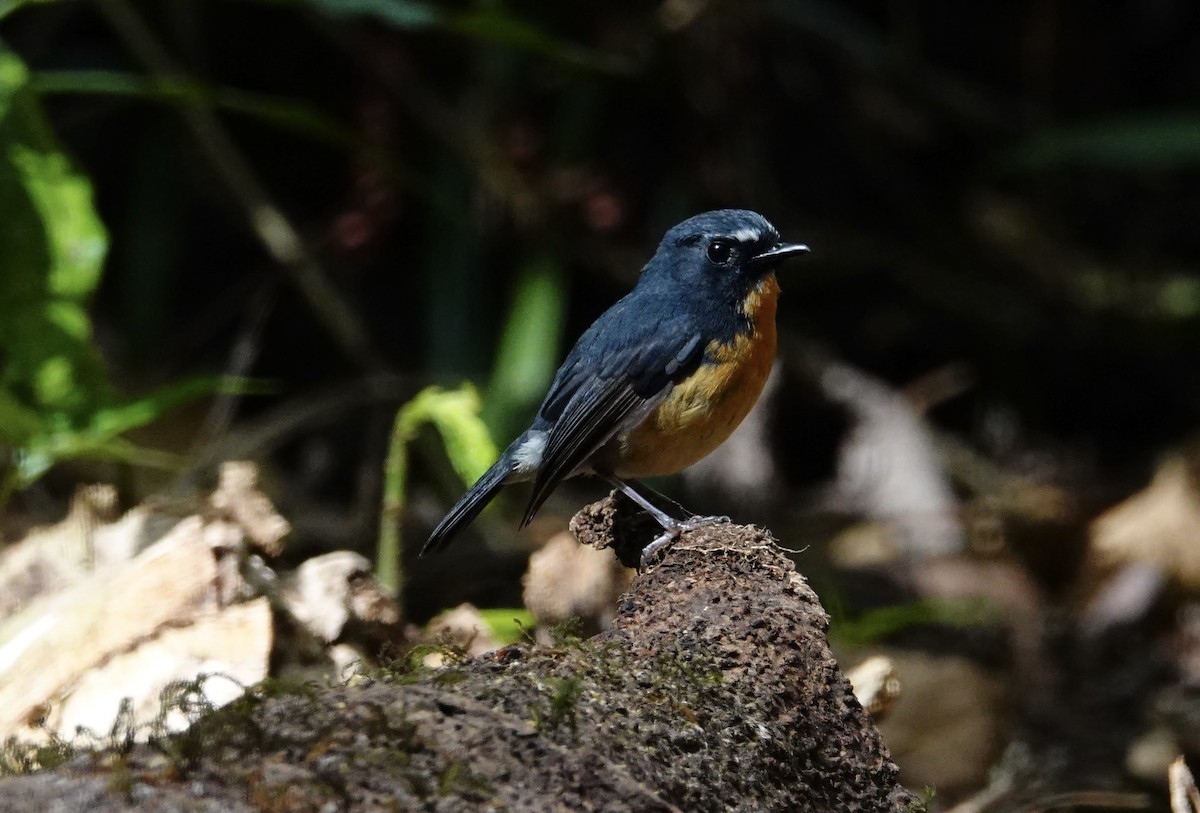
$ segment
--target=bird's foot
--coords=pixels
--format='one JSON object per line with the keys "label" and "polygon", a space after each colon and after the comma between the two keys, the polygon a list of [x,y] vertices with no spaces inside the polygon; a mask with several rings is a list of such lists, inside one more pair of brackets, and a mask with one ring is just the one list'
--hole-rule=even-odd
{"label": "bird's foot", "polygon": [[687,520],[676,522],[647,545],[643,550],[641,556],[641,565],[644,569],[659,551],[664,550],[680,537],[681,533],[716,524],[727,524],[733,521],[727,516],[693,516]]}
{"label": "bird's foot", "polygon": [[665,530],[664,532],[649,543],[643,550],[641,556],[641,570],[647,567],[658,552],[665,549],[678,539],[680,535],[685,529],[682,523],[670,529]]}

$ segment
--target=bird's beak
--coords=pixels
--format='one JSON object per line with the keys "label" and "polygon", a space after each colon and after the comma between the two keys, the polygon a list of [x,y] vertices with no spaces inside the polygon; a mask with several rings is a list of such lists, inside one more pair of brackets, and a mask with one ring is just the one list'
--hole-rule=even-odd
{"label": "bird's beak", "polygon": [[808,253],[810,249],[807,245],[801,244],[780,243],[750,258],[747,264],[754,266],[774,265],[790,257]]}

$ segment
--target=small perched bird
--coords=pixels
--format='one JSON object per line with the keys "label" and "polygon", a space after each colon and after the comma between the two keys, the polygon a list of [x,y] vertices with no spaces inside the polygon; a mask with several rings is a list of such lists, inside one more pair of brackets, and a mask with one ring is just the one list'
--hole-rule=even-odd
{"label": "small perched bird", "polygon": [[606,480],[651,514],[665,531],[643,551],[643,561],[684,532],[714,518],[673,519],[643,496],[629,480],[678,472],[708,455],[730,435],[754,405],[770,372],[776,352],[775,316],[779,288],[773,271],[783,260],[810,251],[806,245],[784,243],[771,223],[756,212],[730,209],[707,212],[685,220],[667,232],[630,293],[599,317],[582,335],[559,368],[533,422],[465,494],[433,530],[420,555],[441,549],[509,483],[533,481],[533,490],[521,525],[526,525],[562,479],[588,472]]}

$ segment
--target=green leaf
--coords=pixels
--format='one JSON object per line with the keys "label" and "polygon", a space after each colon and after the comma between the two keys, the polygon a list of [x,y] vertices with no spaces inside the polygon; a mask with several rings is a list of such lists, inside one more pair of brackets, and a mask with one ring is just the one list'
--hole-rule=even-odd
{"label": "green leaf", "polygon": [[100,437],[115,437],[132,429],[147,425],[160,417],[171,408],[214,393],[231,394],[242,394],[252,391],[252,383],[243,380],[221,377],[196,377],[173,383],[157,389],[134,401],[97,410],[91,417],[88,426],[89,431]]}
{"label": "green leaf", "polygon": [[526,632],[535,626],[536,622],[531,612],[523,608],[504,609],[480,609],[479,613],[493,635],[502,644],[507,645],[520,641]]}
{"label": "green leaf", "polygon": [[1,20],[20,8],[28,5],[41,4],[52,2],[56,2],[58,0],[0,0],[0,20]]}
{"label": "green leaf", "polygon": [[567,43],[547,33],[543,29],[510,15],[493,6],[452,16],[445,21],[444,28],[459,34],[534,53],[574,66],[609,72],[626,72],[630,67],[625,59],[617,55],[602,52]]}
{"label": "green leaf", "polygon": [[[243,392],[249,388],[245,382],[221,378],[195,378],[161,388],[138,400],[96,410],[83,427],[71,427],[59,416],[38,424],[17,443],[12,443],[17,474],[16,487],[23,488],[33,483],[58,461],[81,457],[87,457],[131,463],[135,465],[168,469],[181,469],[183,458],[177,455],[138,446],[120,437],[124,432],[152,423],[172,407],[214,392]],[[0,416],[4,415],[5,401],[0,397]]]}
{"label": "green leaf", "polygon": [[428,27],[444,19],[446,13],[429,3],[421,2],[417,0],[307,0],[308,4],[331,16],[369,16],[391,25],[402,28],[419,28]]}
{"label": "green leaf", "polygon": [[386,461],[376,568],[376,578],[395,593],[399,590],[401,580],[400,565],[403,555],[399,523],[406,497],[408,445],[425,424],[434,424],[443,440],[450,461],[464,482],[472,482],[485,472],[499,454],[485,424],[479,416],[480,404],[478,393],[472,385],[466,384],[456,390],[447,390],[437,387],[426,388],[400,408],[395,419]]}
{"label": "green leaf", "polygon": [[171,76],[150,76],[128,72],[106,70],[39,71],[30,77],[30,87],[40,94],[79,94],[116,96],[160,102],[183,106],[207,104],[337,146],[368,150],[368,145],[359,143],[355,134],[332,117],[306,102],[212,85],[190,78]]}
{"label": "green leaf", "polygon": [[1074,164],[1120,169],[1159,169],[1200,165],[1200,116],[1192,113],[1149,115],[1126,119],[1097,122],[1049,131],[1030,139],[1010,152],[1002,162],[1006,168],[1029,171]]}
{"label": "green leaf", "polygon": [[518,423],[528,419],[530,411],[541,399],[548,388],[559,362],[560,344],[563,328],[566,295],[559,267],[551,257],[536,259],[524,268],[517,282],[516,294],[499,345],[491,379],[487,388],[485,418],[500,436],[516,435]]}
{"label": "green leaf", "polygon": [[890,635],[925,624],[942,624],[957,627],[966,627],[995,622],[999,617],[999,612],[994,605],[982,599],[948,599],[926,599],[906,604],[885,606],[866,612],[857,619],[839,621],[831,626],[830,635],[845,644],[864,644],[876,642]]}
{"label": "green leaf", "polygon": [[34,410],[22,404],[8,392],[0,387],[0,440],[13,447],[22,446],[45,429],[45,423],[42,417]]}
{"label": "green leaf", "polygon": [[109,395],[101,362],[90,340],[91,327],[84,305],[99,281],[109,241],[92,203],[92,190],[87,178],[77,172],[59,147],[43,115],[38,98],[28,85],[28,71],[18,58],[0,44],[0,213],[0,266],[0,346],[5,362],[0,381],[8,396],[37,411],[53,411],[78,419]]}
{"label": "green leaf", "polygon": [[498,452],[485,423],[479,418],[480,400],[478,393],[472,385],[465,384],[457,390],[447,390],[437,387],[427,388],[402,407],[397,419],[397,431],[407,441],[413,438],[423,424],[432,423],[442,436],[451,463],[464,482],[473,482],[486,471],[498,456]]}
{"label": "green leaf", "polygon": [[628,60],[620,56],[564,42],[537,26],[514,16],[494,6],[460,12],[447,10],[419,0],[302,0],[323,13],[336,17],[367,16],[402,29],[436,29],[533,53],[574,66],[609,72],[625,72],[629,70]]}
{"label": "green leaf", "polygon": [[38,438],[15,454],[17,479],[16,489],[27,487],[47,472],[57,461],[83,457],[128,463],[133,465],[170,470],[182,469],[184,457],[167,452],[138,446],[125,439],[85,430],[79,432],[61,431]]}
{"label": "green leaf", "polygon": [[178,456],[139,447],[120,435],[154,420],[174,405],[220,389],[246,385],[211,379],[195,379],[174,384],[132,401],[118,401],[93,342],[87,303],[100,281],[109,238],[94,208],[92,186],[61,150],[43,114],[38,95],[21,60],[0,43],[0,269],[0,407],[0,438],[9,453],[8,466],[0,466],[0,507],[14,490],[28,486],[60,460],[82,456],[123,461],[146,466],[177,467]]}

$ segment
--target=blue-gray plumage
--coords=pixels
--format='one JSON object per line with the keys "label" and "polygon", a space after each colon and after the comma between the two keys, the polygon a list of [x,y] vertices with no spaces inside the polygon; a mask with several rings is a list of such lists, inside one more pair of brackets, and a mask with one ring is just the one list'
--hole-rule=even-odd
{"label": "blue-gray plumage", "polygon": [[625,479],[672,473],[704,457],[731,433],[756,401],[775,356],[775,304],[778,290],[773,271],[782,260],[808,251],[807,246],[782,243],[775,228],[759,214],[744,210],[719,210],[691,217],[668,231],[633,289],[585,330],[560,367],[534,420],[433,530],[421,554],[440,549],[508,483],[533,481],[533,490],[521,525],[527,524],[555,487],[565,478],[587,472],[606,478],[654,515],[665,531],[654,548],[676,537],[685,526],[647,502]]}

